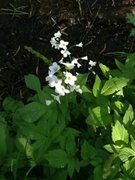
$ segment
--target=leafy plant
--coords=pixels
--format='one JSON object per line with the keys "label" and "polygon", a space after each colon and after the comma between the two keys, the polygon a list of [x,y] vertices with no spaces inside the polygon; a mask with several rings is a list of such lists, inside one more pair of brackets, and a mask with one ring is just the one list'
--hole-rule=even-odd
{"label": "leafy plant", "polygon": [[[48,76],[45,78],[49,85],[42,86],[38,77],[31,74],[25,76],[26,87],[35,92],[35,95],[29,98],[25,104],[10,97],[6,97],[2,104],[0,115],[0,171],[1,179],[9,179],[41,179],[54,180],[78,179],[78,178],[94,180],[115,179],[135,179],[135,137],[134,133],[135,125],[135,118],[134,111],[135,105],[134,100],[135,88],[134,84],[135,76],[135,54],[129,54],[124,64],[116,60],[117,69],[110,70],[108,67],[100,63],[99,66],[105,78],[101,80],[97,74],[95,77],[95,82],[91,88],[87,80],[96,63],[92,61],[88,62],[90,66],[89,73],[83,74],[74,73],[74,67],[78,65],[80,67],[83,60],[88,61],[88,57],[80,57],[75,62],[70,53],[70,48],[67,48],[68,43],[61,41],[61,33],[57,32],[51,42],[52,46],[59,49],[63,57],[63,61],[53,63],[49,65]],[[25,48],[34,54],[40,56],[42,60],[48,59],[41,56],[31,49]],[[66,57],[70,59],[70,62],[65,62]],[[68,74],[62,72],[70,73],[69,79],[66,78]],[[64,87],[58,92],[60,86]],[[82,46],[81,42],[78,47]]]}

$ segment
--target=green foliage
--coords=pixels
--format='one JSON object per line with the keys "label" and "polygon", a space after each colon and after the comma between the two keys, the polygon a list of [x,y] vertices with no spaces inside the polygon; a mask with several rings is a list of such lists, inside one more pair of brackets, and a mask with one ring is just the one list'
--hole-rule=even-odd
{"label": "green foliage", "polygon": [[[109,68],[102,64],[99,65],[105,77],[102,81],[97,74],[92,88],[87,87],[88,74],[78,75],[77,78],[77,82],[82,89],[82,94],[78,94],[74,92],[61,97],[61,103],[60,104],[52,98],[52,94],[55,92],[47,86],[42,87],[39,78],[32,74],[25,76],[25,82],[27,87],[31,90],[35,91],[35,95],[29,99],[25,104],[20,101],[15,100],[10,97],[5,98],[1,106],[0,119],[0,178],[5,180],[10,173],[11,175],[11,179],[46,179],[51,180],[56,179],[60,180],[73,179],[88,179],[92,180],[111,179],[135,179],[135,134],[135,118],[134,111],[135,105],[134,100],[135,88],[134,84],[135,74],[129,71],[130,67],[134,73],[135,71],[135,54],[129,54],[124,64],[116,60],[117,69],[110,70]],[[49,106],[46,104],[46,100],[50,100],[52,102]],[[40,173],[37,172],[40,167]],[[37,174],[34,174],[36,169]]]}
{"label": "green foliage", "polygon": [[[133,24],[131,25],[135,26],[135,15],[134,15],[130,13],[128,13],[127,16],[127,22]],[[135,36],[135,28],[132,28],[130,35],[133,36]]]}

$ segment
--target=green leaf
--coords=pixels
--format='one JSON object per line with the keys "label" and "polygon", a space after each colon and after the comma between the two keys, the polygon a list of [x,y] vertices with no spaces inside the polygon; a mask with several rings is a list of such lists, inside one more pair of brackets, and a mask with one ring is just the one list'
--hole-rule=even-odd
{"label": "green leaf", "polygon": [[99,94],[101,89],[101,81],[99,77],[98,76],[97,74],[96,77],[94,85],[92,91],[93,89],[93,93],[96,98]]}
{"label": "green leaf", "polygon": [[77,79],[76,84],[81,86],[81,88],[84,84],[85,86],[88,78],[88,75],[90,74],[86,73],[84,74],[79,74],[77,75]]}
{"label": "green leaf", "polygon": [[128,109],[127,109],[123,118],[123,123],[126,125],[130,124],[128,125],[130,125],[134,119],[134,113],[133,109],[131,105],[129,105]]}
{"label": "green leaf", "polygon": [[117,120],[115,124],[112,128],[112,138],[113,142],[117,145],[122,145],[123,143],[127,144],[129,140],[128,132],[127,131],[123,125],[118,121]]}
{"label": "green leaf", "polygon": [[38,77],[32,74],[27,75],[25,76],[25,80],[26,86],[30,89],[35,91],[38,92],[41,90],[41,85]]}
{"label": "green leaf", "polygon": [[109,78],[110,73],[110,69],[105,65],[104,66],[101,62],[99,65],[99,66],[101,70],[105,77]]}
{"label": "green leaf", "polygon": [[119,154],[120,159],[124,162],[128,160],[130,157],[134,157],[135,155],[135,150],[134,152],[131,148],[127,147],[123,147],[125,148],[122,148]]}
{"label": "green leaf", "polygon": [[130,177],[135,178],[135,157],[125,162],[124,165],[123,165],[126,171],[126,172]]}
{"label": "green leaf", "polygon": [[115,63],[120,70],[123,71],[125,67],[123,63],[122,63],[116,59],[115,58]]}
{"label": "green leaf", "polygon": [[126,86],[128,83],[129,79],[125,78],[120,78],[114,77],[116,78],[112,78],[105,82],[105,83],[101,91],[101,94],[106,96],[109,95],[110,95],[118,91],[122,90],[122,88]]}
{"label": "green leaf", "polygon": [[134,25],[135,27],[135,15],[131,14],[132,13],[127,13],[127,18],[128,22]]}
{"label": "green leaf", "polygon": [[17,112],[15,112],[20,114],[18,114],[19,116],[19,117],[23,119],[23,120],[28,122],[31,123],[36,121],[40,119],[38,118],[42,118],[40,117],[43,116],[46,112],[45,106],[41,105],[42,104],[35,102],[31,102],[33,103],[30,103],[26,105]]}
{"label": "green leaf", "polygon": [[88,160],[95,157],[96,153],[96,149],[92,146],[86,141],[85,140],[81,147],[81,156],[83,160]]}
{"label": "green leaf", "polygon": [[86,123],[89,125],[104,126],[105,126],[111,122],[111,116],[109,115],[108,108],[103,106],[99,107],[101,106],[98,106],[94,108],[89,108],[89,115],[86,120]]}
{"label": "green leaf", "polygon": [[[107,158],[107,161],[106,159],[104,164],[103,171],[103,178],[106,179],[108,178],[108,180],[110,175],[111,175],[113,168],[112,168],[114,160],[115,160],[116,156],[113,154],[108,157],[110,158]],[[114,167],[115,167],[115,166],[114,165]]]}
{"label": "green leaf", "polygon": [[114,144],[106,144],[108,145],[104,145],[104,147],[108,152],[113,153],[119,153],[121,149],[121,147]]}
{"label": "green leaf", "polygon": [[3,102],[3,107],[5,111],[9,113],[10,112],[14,113],[17,109],[23,107],[23,103],[21,101],[17,101],[10,97],[6,97]]}
{"label": "green leaf", "polygon": [[17,135],[16,140],[16,146],[19,151],[19,152],[24,153],[25,153],[27,158],[33,158],[33,148],[31,144],[29,142],[27,138],[21,135]]}
{"label": "green leaf", "polygon": [[0,165],[1,163],[1,158],[2,158],[6,155],[7,149],[7,140],[8,134],[7,125],[4,119],[0,116]]}
{"label": "green leaf", "polygon": [[75,171],[79,172],[80,168],[80,163],[78,159],[73,157],[74,158],[69,158],[68,163],[67,171],[70,177],[70,179],[73,175],[74,171]]}
{"label": "green leaf", "polygon": [[131,146],[134,151],[135,151],[135,140],[132,140],[131,142]]}
{"label": "green leaf", "polygon": [[130,36],[135,36],[135,29],[134,27],[131,31]]}
{"label": "green leaf", "polygon": [[[135,53],[131,53],[133,54],[128,54],[125,64],[127,70],[129,70],[129,68],[133,68],[134,68],[135,64]],[[132,69],[130,69],[130,70],[131,70]],[[133,73],[133,72],[132,71],[132,73]]]}
{"label": "green leaf", "polygon": [[68,157],[66,152],[64,150],[60,149],[56,149],[49,151],[48,154],[45,155],[45,159],[47,159],[48,160],[50,165],[57,168],[63,168],[67,165],[68,161]]}
{"label": "green leaf", "polygon": [[41,59],[46,63],[50,65],[52,64],[51,60],[50,60],[47,58],[42,54],[32,48],[33,47],[24,46],[25,49],[29,52],[34,55],[38,58]]}

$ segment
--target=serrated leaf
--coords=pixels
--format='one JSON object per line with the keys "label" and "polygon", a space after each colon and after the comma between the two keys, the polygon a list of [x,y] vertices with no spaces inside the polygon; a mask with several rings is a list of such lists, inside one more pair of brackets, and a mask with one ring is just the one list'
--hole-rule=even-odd
{"label": "serrated leaf", "polygon": [[35,91],[38,92],[41,90],[41,85],[38,77],[32,74],[28,74],[30,75],[27,75],[24,77],[25,79],[26,86],[30,89]]}
{"label": "serrated leaf", "polygon": [[49,151],[48,154],[45,155],[45,159],[47,159],[48,160],[50,165],[57,168],[63,168],[67,165],[68,161],[68,157],[66,152],[64,150],[60,149],[58,149],[54,150],[56,149]]}
{"label": "serrated leaf", "polygon": [[112,78],[105,82],[105,83],[101,91],[101,94],[106,96],[109,95],[110,95],[118,91],[122,90],[122,88],[126,86],[128,83],[129,79],[125,78],[123,78],[119,77],[121,78],[114,77],[116,78]]}
{"label": "serrated leaf", "polygon": [[99,95],[101,88],[101,81],[99,77],[97,76],[99,75],[96,75],[95,84],[94,82],[93,89],[92,90],[95,97],[97,97]]}
{"label": "serrated leaf", "polygon": [[110,69],[105,65],[101,63],[100,62],[99,66],[101,70],[105,77],[109,78],[110,73]]}
{"label": "serrated leaf", "polygon": [[120,159],[124,162],[128,160],[130,157],[134,157],[135,155],[135,150],[134,152],[131,148],[127,147],[123,147],[125,148],[122,148],[119,154]]}
{"label": "serrated leaf", "polygon": [[23,119],[23,120],[28,122],[31,123],[36,121],[39,120],[40,117],[45,114],[46,111],[45,106],[41,105],[42,104],[35,102],[31,102],[33,103],[30,103],[26,105],[17,112],[15,113],[19,113],[20,118]]}
{"label": "serrated leaf", "polygon": [[128,132],[127,131],[123,125],[118,121],[117,120],[115,124],[112,128],[112,138],[113,142],[117,145],[123,145],[123,143],[127,144],[129,140]]}

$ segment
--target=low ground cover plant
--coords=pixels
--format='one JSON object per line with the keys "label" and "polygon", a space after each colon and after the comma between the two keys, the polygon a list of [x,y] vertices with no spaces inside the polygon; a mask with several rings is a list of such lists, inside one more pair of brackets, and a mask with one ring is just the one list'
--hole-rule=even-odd
{"label": "low ground cover plant", "polygon": [[[80,48],[84,45],[81,43],[69,47],[69,42],[62,40],[62,34],[59,30],[50,41],[53,48],[55,48],[62,57],[58,62],[49,60],[29,47],[24,48],[44,60],[48,65],[48,74],[45,78],[47,85],[42,86],[38,77],[32,74],[25,76],[25,82],[27,87],[36,94],[28,98],[27,103],[8,97],[2,102],[0,114],[0,179],[14,179],[18,180],[25,179],[41,179],[54,180],[78,179],[78,178],[91,180],[118,179],[135,179],[135,116],[134,112],[135,104],[135,87],[134,83],[135,77],[135,54],[128,54],[123,63],[116,59],[115,61],[117,68],[111,70],[106,66],[101,63],[97,64],[86,56],[78,57],[73,56],[71,52],[73,47]],[[99,66],[104,76],[103,80],[94,72],[94,66]],[[80,74],[78,68],[82,67],[85,62],[88,67],[88,73]],[[88,79],[91,74],[95,77],[94,84],[90,87]]]}

